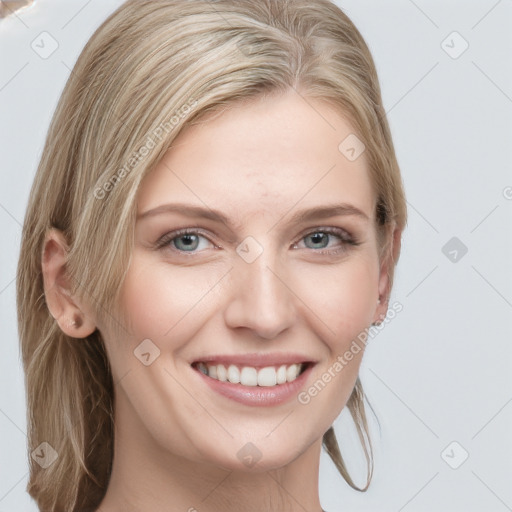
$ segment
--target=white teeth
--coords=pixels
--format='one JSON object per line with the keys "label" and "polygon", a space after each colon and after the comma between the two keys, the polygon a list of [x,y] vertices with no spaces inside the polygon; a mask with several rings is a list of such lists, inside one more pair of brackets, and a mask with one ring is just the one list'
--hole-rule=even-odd
{"label": "white teeth", "polygon": [[251,367],[243,367],[240,376],[240,384],[247,386],[256,386],[258,383],[258,373],[256,369]]}
{"label": "white teeth", "polygon": [[240,372],[238,368],[234,365],[230,365],[228,368],[227,373],[227,378],[229,382],[234,383],[240,383]]}
{"label": "white teeth", "polygon": [[220,381],[238,384],[239,383],[245,386],[255,386],[270,387],[288,382],[293,382],[301,372],[303,365],[299,363],[295,363],[288,366],[283,364],[277,368],[272,366],[265,367],[258,370],[253,367],[245,366],[240,370],[237,366],[232,364],[227,367],[223,364],[215,365],[202,363],[198,363],[197,367],[199,371],[210,377]]}
{"label": "white teeth", "polygon": [[211,377],[215,379],[217,379],[217,367],[215,366],[209,366],[208,369],[208,373],[209,377]]}
{"label": "white teeth", "polygon": [[257,375],[257,382],[259,386],[272,386],[276,385],[277,381],[277,373],[273,367],[267,367],[260,369]]}
{"label": "white teeth", "polygon": [[224,365],[220,364],[217,367],[217,379],[221,381],[227,381],[227,371]]}
{"label": "white teeth", "polygon": [[291,382],[296,379],[297,376],[300,370],[300,366],[296,364],[292,364],[287,368],[286,373],[287,382]]}
{"label": "white teeth", "polygon": [[287,381],[286,374],[286,365],[281,365],[283,366],[280,366],[277,372],[277,384],[282,384],[286,382]]}

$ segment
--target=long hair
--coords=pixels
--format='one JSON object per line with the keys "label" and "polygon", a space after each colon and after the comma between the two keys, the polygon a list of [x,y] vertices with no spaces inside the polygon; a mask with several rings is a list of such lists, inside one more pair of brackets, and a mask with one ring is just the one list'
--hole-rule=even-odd
{"label": "long hair", "polygon": [[[375,215],[382,258],[389,254],[391,226],[406,226],[406,203],[399,169],[382,101],[377,74],[369,49],[358,30],[340,8],[326,0],[129,0],[110,16],[91,37],[74,66],[53,117],[31,192],[23,228],[17,279],[18,321],[27,397],[29,453],[45,441],[55,450],[58,459],[44,470],[31,456],[28,490],[43,512],[94,511],[106,492],[113,460],[114,386],[104,343],[98,330],[82,341],[63,334],[46,306],[40,258],[46,232],[52,227],[62,230],[70,245],[66,268],[75,293],[89,295],[101,319],[114,309],[130,261],[138,188],[145,175],[158,163],[179,133],[202,116],[222,110],[240,100],[293,89],[305,97],[320,99],[342,111],[365,144],[370,176],[377,203]],[[368,465],[367,486],[359,489],[348,474],[332,427],[324,434],[323,445],[349,486],[365,491],[371,480],[373,461],[361,383],[358,378],[347,404],[361,440]],[[389,269],[390,287],[398,253]]]}

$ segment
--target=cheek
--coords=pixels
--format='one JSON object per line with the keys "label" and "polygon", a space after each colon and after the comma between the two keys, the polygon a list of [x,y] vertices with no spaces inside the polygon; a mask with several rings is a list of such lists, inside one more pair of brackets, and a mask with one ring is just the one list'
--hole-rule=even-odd
{"label": "cheek", "polygon": [[301,274],[302,295],[308,297],[308,307],[315,313],[309,318],[317,317],[315,330],[328,349],[329,355],[312,380],[313,384],[298,395],[299,403],[305,405],[311,415],[324,418],[326,427],[332,424],[346,405],[355,385],[365,348],[365,337],[377,305],[379,268],[377,256],[370,252],[359,254],[335,266],[305,270]]}
{"label": "cheek", "polygon": [[369,254],[361,253],[337,265],[327,266],[305,266],[300,272],[300,296],[306,298],[307,304],[324,325],[325,339],[332,345],[338,345],[340,349],[371,324],[374,312],[377,305],[379,268],[377,259]]}
{"label": "cheek", "polygon": [[178,329],[180,322],[188,320],[191,314],[197,321],[205,312],[201,305],[202,301],[215,284],[222,276],[222,270],[217,267],[202,270],[197,267],[174,266],[161,261],[157,262],[147,262],[135,253],[123,286],[121,296],[121,309],[125,316],[129,330],[136,337],[160,339],[170,335],[173,329]]}

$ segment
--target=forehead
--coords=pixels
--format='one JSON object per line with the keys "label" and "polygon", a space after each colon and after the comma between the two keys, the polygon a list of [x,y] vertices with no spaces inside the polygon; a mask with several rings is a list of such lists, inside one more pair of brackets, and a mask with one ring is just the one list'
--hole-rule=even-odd
{"label": "forehead", "polygon": [[325,203],[346,202],[364,211],[369,217],[373,216],[374,199],[364,151],[357,159],[347,158],[345,140],[354,141],[354,130],[348,121],[337,109],[324,102],[303,97],[292,90],[287,93],[236,104],[187,128],[176,138],[167,154],[143,181],[139,194],[138,208],[139,212],[173,201],[185,202],[222,210],[243,222],[244,215],[260,215],[281,216],[297,207],[315,206]]}

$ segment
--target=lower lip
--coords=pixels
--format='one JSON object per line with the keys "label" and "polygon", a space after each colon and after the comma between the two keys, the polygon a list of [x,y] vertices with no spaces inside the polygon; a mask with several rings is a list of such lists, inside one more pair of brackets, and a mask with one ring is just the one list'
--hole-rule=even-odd
{"label": "lower lip", "polygon": [[298,395],[299,392],[304,385],[310,374],[314,365],[310,365],[293,381],[270,387],[260,386],[246,386],[218,380],[210,377],[196,369],[192,368],[212,390],[226,397],[243,404],[253,406],[271,406],[283,403]]}

